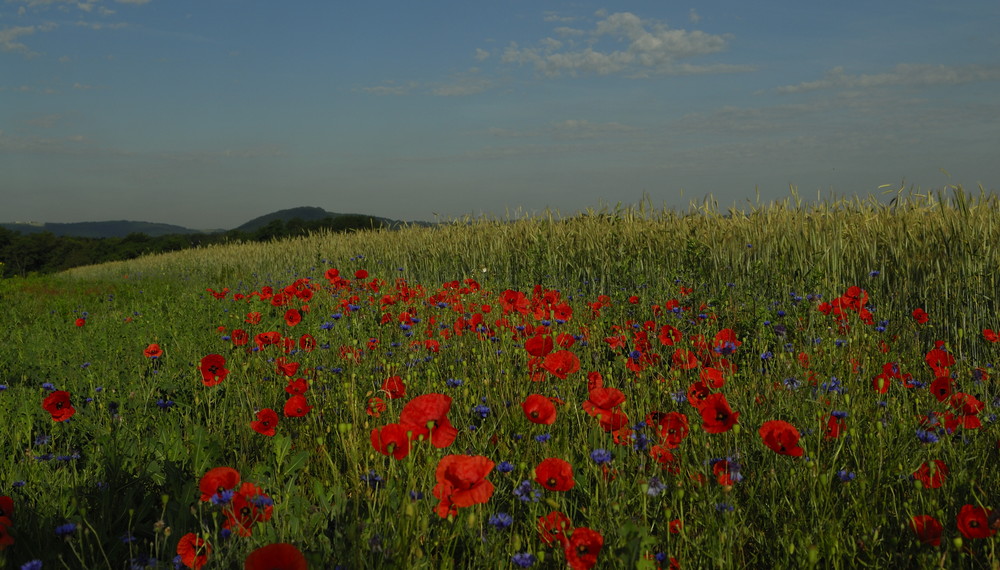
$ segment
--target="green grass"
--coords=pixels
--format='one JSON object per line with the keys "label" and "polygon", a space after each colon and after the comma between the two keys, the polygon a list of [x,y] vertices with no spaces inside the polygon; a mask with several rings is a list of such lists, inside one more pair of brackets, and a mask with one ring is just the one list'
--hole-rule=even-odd
{"label": "green grass", "polygon": [[[890,205],[858,200],[803,204],[796,199],[721,213],[710,202],[685,212],[639,208],[514,220],[463,220],[435,228],[316,235],[282,242],[212,247],[72,270],[56,276],[0,281],[8,337],[0,348],[0,417],[7,419],[0,446],[11,460],[0,473],[0,494],[13,498],[12,544],[0,553],[0,568],[42,559],[45,568],[122,568],[144,556],[168,569],[182,534],[200,533],[214,546],[207,567],[239,567],[249,551],[272,542],[294,542],[315,567],[510,567],[513,554],[533,553],[536,569],[565,567],[566,554],[541,542],[536,521],[555,510],[604,536],[597,567],[657,567],[656,553],[691,567],[996,567],[998,538],[964,539],[955,523],[963,504],[1000,509],[998,381],[974,376],[997,361],[1000,345],[983,339],[982,329],[997,329],[997,198],[953,189],[947,194],[901,195]],[[730,432],[706,433],[698,410],[675,396],[698,380],[698,370],[677,370],[657,336],[666,323],[683,331],[682,349],[729,327],[743,344],[728,358],[739,370],[726,374],[722,392],[740,420]],[[955,356],[955,389],[984,402],[979,429],[960,429],[929,445],[918,440],[919,415],[950,410],[926,388],[905,388],[898,379],[883,396],[872,389],[872,379],[888,361],[926,385],[936,376],[923,359],[938,340]],[[550,289],[573,309],[572,319],[547,329],[580,337],[570,349],[582,366],[564,380],[542,371],[543,382],[532,382],[521,326],[538,327],[535,315],[502,314],[501,294],[510,288],[531,296]],[[623,433],[619,443],[583,410],[592,370],[625,395],[621,410],[633,427],[653,411],[686,413],[691,433],[673,452],[678,462],[666,470]],[[397,421],[405,402],[429,392],[447,394],[453,401],[448,416],[460,433],[447,449],[419,441],[402,461],[383,456],[370,445],[370,431]],[[274,500],[273,517],[253,526],[252,536],[223,536],[221,509],[199,500],[198,481],[210,468],[230,466]],[[480,455],[513,468],[486,475],[496,489],[487,502],[459,509],[451,519],[435,515],[435,467],[448,454]],[[303,418],[281,417],[273,439],[249,428],[259,408],[281,410],[289,394],[273,360],[279,356],[300,363],[311,411]],[[574,467],[575,488],[555,493],[530,482],[540,500],[521,501],[514,492],[546,457],[564,458]],[[854,286],[866,289],[875,315],[871,326],[852,315],[848,331],[816,308]],[[295,340],[310,333],[320,347],[285,355],[277,345],[251,352],[227,340],[232,330],[272,331]],[[775,418],[801,429],[804,457],[780,456],[763,444],[757,428]],[[560,399],[557,421],[550,426],[528,423],[519,404],[532,392]],[[316,286],[311,299],[278,306],[249,295],[269,286],[278,292],[305,277]],[[77,412],[70,422],[54,422],[40,404],[49,392],[43,382],[70,393]],[[941,489],[923,489],[910,477],[922,462],[944,460],[950,471]],[[933,515],[944,527],[940,547],[922,544],[908,526],[912,515]],[[211,352],[224,355],[229,375],[217,386],[204,386],[197,363]],[[660,359],[637,374],[625,365],[648,325],[650,348]],[[742,482],[720,486],[710,462],[723,457],[741,465]],[[822,437],[833,410],[847,412],[847,433],[835,440]],[[394,401],[379,392],[383,379],[400,375],[407,395]],[[373,396],[386,398],[387,410],[377,418],[365,412]],[[333,266],[350,282],[336,289],[323,276]],[[606,471],[590,457],[596,448],[613,453]],[[511,515],[511,526],[498,530],[488,521],[499,512]],[[284,312],[304,306],[302,323],[289,327]],[[615,352],[604,338],[624,334],[628,348]],[[403,279],[413,298],[383,304],[383,297],[405,291]],[[399,323],[405,309],[421,319],[406,331]],[[612,303],[593,316],[589,305],[605,294]],[[55,527],[75,522],[75,534],[58,539]],[[155,361],[142,354],[151,342],[164,348]],[[910,312],[925,308],[931,321],[918,325]],[[486,328],[461,328],[479,313]],[[427,351],[423,339],[440,341],[440,353]],[[674,298],[681,314],[659,309]],[[259,325],[245,322],[249,312],[261,312]],[[383,480],[377,488],[365,480],[372,471]],[[823,390],[836,377],[844,392]],[[684,521],[680,534],[668,531],[673,520]],[[231,290],[218,300],[205,289]],[[341,356],[360,349],[360,361]]]}

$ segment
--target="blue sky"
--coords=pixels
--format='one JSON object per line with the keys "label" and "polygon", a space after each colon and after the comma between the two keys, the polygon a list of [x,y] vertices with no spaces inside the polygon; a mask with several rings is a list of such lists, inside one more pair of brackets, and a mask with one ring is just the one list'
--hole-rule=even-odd
{"label": "blue sky", "polygon": [[994,190],[1000,183],[1000,3],[995,1],[817,2],[630,2],[458,1],[380,2],[189,0],[0,0],[0,221],[144,220],[204,229],[232,227],[273,210],[301,206],[427,221],[470,215],[504,217],[552,210],[564,215],[647,199],[655,207],[682,207],[711,193],[722,208],[754,201],[786,198],[792,184],[804,198],[877,194],[882,184],[933,190],[955,183]]}

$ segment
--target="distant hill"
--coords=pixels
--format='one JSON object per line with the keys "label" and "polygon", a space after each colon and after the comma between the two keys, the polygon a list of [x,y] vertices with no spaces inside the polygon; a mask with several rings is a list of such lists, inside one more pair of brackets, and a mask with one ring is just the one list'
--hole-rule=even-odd
{"label": "distant hill", "polygon": [[195,234],[204,232],[170,224],[120,220],[120,221],[59,223],[0,223],[0,226],[8,230],[25,234],[49,232],[57,236],[67,236],[92,238],[123,237],[136,233],[141,233],[151,237],[178,234]]}
{"label": "distant hill", "polygon": [[329,218],[335,221],[350,222],[353,227],[396,227],[404,223],[394,220],[373,216],[358,214],[346,214],[330,212],[318,207],[299,207],[278,211],[255,218],[233,229],[246,233],[253,232],[275,221],[287,222],[291,220],[298,219],[306,222],[323,220]]}

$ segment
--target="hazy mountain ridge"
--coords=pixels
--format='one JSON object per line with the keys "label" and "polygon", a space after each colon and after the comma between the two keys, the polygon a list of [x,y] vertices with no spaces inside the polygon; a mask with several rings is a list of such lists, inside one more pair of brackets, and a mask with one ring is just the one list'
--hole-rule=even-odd
{"label": "hazy mountain ridge", "polygon": [[[182,234],[203,234],[222,233],[231,230],[223,229],[199,230],[170,224],[123,220],[103,221],[62,223],[14,222],[0,223],[0,227],[8,230],[25,234],[48,232],[56,236],[96,238],[125,237],[131,234],[144,234],[151,237]],[[410,223],[402,221],[362,214],[346,214],[331,212],[318,207],[297,207],[277,211],[254,218],[232,229],[241,232],[252,232],[276,220],[285,222],[295,219],[306,221],[346,218],[362,219],[369,218],[377,222],[374,226],[396,228]],[[430,225],[425,222],[411,222],[418,225]]]}

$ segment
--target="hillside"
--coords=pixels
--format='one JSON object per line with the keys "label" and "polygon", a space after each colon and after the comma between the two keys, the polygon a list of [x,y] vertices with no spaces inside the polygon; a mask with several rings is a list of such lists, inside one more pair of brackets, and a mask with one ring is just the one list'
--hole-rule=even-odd
{"label": "hillside", "polygon": [[67,236],[72,237],[100,238],[115,237],[124,237],[130,234],[141,233],[151,237],[156,237],[175,234],[194,234],[203,232],[176,225],[137,221],[118,220],[114,221],[59,223],[0,223],[0,227],[8,230],[25,234],[48,232],[59,237]]}

